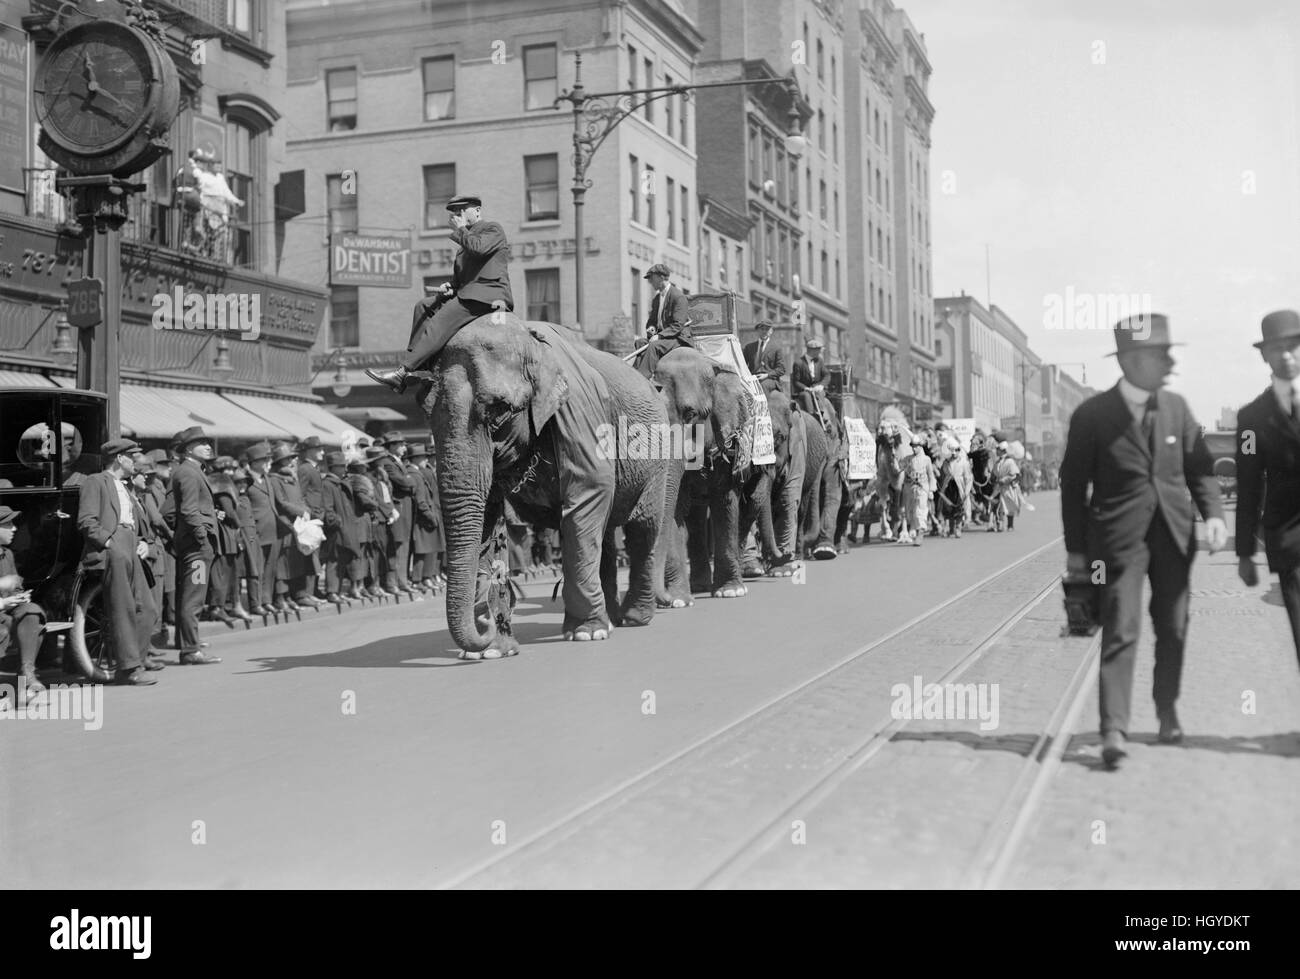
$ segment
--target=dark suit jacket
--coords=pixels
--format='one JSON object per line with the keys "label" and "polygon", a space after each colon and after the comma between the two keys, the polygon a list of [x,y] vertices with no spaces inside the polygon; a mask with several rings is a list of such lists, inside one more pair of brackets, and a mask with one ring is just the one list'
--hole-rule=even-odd
{"label": "dark suit jacket", "polygon": [[[693,339],[690,325],[689,304],[685,295],[675,286],[669,285],[666,294],[666,300],[663,321],[663,328],[657,336],[666,339],[680,338],[689,341]],[[646,325],[648,333],[658,328],[659,320],[660,294],[656,293],[651,305]]]}
{"label": "dark suit jacket", "polygon": [[502,225],[492,221],[480,221],[467,229],[455,229],[449,237],[461,247],[454,261],[451,285],[459,299],[476,301],[489,304],[496,300],[503,300],[507,309],[513,311],[514,307],[509,278],[510,247]]}
{"label": "dark suit jacket", "polygon": [[294,522],[297,517],[309,513],[295,477],[274,473],[267,476],[276,517],[277,534],[281,539],[292,536]]}
{"label": "dark suit jacket", "polygon": [[258,539],[259,545],[271,545],[278,539],[274,501],[270,484],[270,476],[263,476],[263,482],[259,485],[255,477],[247,492]]}
{"label": "dark suit jacket", "polygon": [[1213,473],[1213,460],[1196,421],[1184,400],[1174,392],[1159,391],[1153,453],[1117,386],[1082,403],[1071,418],[1066,448],[1060,471],[1063,520],[1067,553],[1086,553],[1090,560],[1111,561],[1141,546],[1153,520],[1162,515],[1178,547],[1187,555],[1195,548],[1193,502],[1205,519],[1224,516],[1217,479]]}
{"label": "dark suit jacket", "polygon": [[109,540],[118,529],[119,524],[134,528],[135,512],[123,516],[120,512],[119,496],[114,485],[117,481],[107,470],[87,477],[81,484],[77,525],[84,538],[82,561],[83,569],[93,571],[104,570],[106,562],[105,552]]}
{"label": "dark suit jacket", "polygon": [[745,361],[751,372],[755,374],[766,373],[771,375],[762,382],[765,391],[777,390],[781,387],[788,372],[784,352],[774,339],[770,339],[760,361],[758,351],[761,340],[755,340],[743,347],[743,354]]}
{"label": "dark suit jacket", "polygon": [[1256,551],[1256,533],[1262,527],[1266,554],[1271,572],[1286,573],[1300,564],[1300,422],[1283,413],[1271,386],[1264,393],[1239,411],[1236,453],[1237,490],[1236,529],[1236,552],[1239,557],[1253,557]]}
{"label": "dark suit jacket", "polygon": [[172,476],[171,492],[176,516],[175,553],[179,555],[213,545],[217,534],[214,500],[206,478],[197,461],[188,459],[175,467]]}
{"label": "dark suit jacket", "polygon": [[336,551],[358,556],[361,552],[361,542],[358,531],[358,523],[352,498],[352,491],[345,479],[327,471],[323,477],[325,506],[323,518],[328,540],[334,544]]}
{"label": "dark suit jacket", "polygon": [[820,358],[814,371],[805,354],[795,361],[791,374],[791,390],[793,395],[798,395],[806,389],[819,384],[825,385],[830,375],[825,360]]}
{"label": "dark suit jacket", "polygon": [[298,483],[303,499],[311,517],[323,520],[325,505],[323,479],[321,471],[310,463],[304,461],[299,464],[297,469]]}

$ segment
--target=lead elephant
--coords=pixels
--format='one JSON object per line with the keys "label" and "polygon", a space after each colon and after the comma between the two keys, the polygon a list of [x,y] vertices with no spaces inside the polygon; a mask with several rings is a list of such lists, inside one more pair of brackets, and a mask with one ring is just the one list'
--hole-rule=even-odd
{"label": "lead elephant", "polygon": [[[741,573],[739,528],[742,486],[749,472],[749,445],[752,405],[750,392],[738,374],[691,348],[677,348],[658,362],[654,377],[661,387],[670,422],[697,435],[692,441],[698,456],[670,469],[669,480],[680,472],[680,487],[668,487],[668,501],[656,553],[656,586],[661,607],[682,607],[690,603],[692,592],[703,591],[727,598],[743,596],[747,591]],[[686,551],[689,551],[689,584],[685,579]]]}
{"label": "lead elephant", "polygon": [[768,409],[773,424],[775,464],[754,467],[742,493],[742,517],[740,535],[743,540],[756,525],[760,554],[746,554],[743,571],[745,577],[788,576],[792,573],[797,548],[799,507],[804,491],[806,473],[810,465],[817,470],[824,464],[824,446],[809,445],[807,432],[810,422],[805,414],[793,409],[789,396],[779,391],[768,393]]}
{"label": "lead elephant", "polygon": [[[483,556],[507,499],[524,522],[561,531],[565,638],[580,640],[608,638],[612,620],[623,625],[648,625],[655,611],[652,577],[653,552],[665,498],[666,460],[649,458],[639,434],[667,423],[665,407],[651,384],[619,359],[569,339],[553,324],[523,321],[504,313],[478,319],[457,332],[436,360],[420,396],[436,446],[438,485],[446,538],[447,618],[451,635],[469,658],[514,655],[519,645],[509,631],[509,612],[496,606],[489,615]],[[618,606],[613,529],[622,526],[630,569],[629,590]]]}

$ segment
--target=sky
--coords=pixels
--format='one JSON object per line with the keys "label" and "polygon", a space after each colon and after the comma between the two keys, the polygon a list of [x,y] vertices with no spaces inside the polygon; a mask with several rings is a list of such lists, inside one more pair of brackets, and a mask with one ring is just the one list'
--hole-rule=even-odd
{"label": "sky", "polygon": [[1300,3],[1277,0],[1075,0],[902,0],[901,5],[924,36],[933,71],[928,94],[937,111],[930,135],[934,296],[967,294],[999,306],[1026,332],[1032,349],[1048,362],[1085,364],[1087,383],[1101,390],[1119,378],[1110,321],[1090,324],[1086,311],[1134,303],[1169,316],[1179,364],[1168,386],[1186,397],[1199,421],[1213,429],[1224,406],[1236,408],[1259,394],[1268,382],[1268,370],[1251,344],[1259,339],[1261,317],[1278,308],[1300,309]]}

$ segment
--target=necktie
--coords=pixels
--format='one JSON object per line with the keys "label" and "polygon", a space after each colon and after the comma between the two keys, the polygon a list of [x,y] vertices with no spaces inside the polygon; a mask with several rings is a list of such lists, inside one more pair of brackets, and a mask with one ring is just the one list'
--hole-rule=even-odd
{"label": "necktie", "polygon": [[659,293],[658,322],[658,330],[662,333],[664,325],[665,304],[666,292]]}
{"label": "necktie", "polygon": [[1142,430],[1148,444],[1154,455],[1155,449],[1154,438],[1157,407],[1157,397],[1153,392],[1147,400],[1142,421]]}

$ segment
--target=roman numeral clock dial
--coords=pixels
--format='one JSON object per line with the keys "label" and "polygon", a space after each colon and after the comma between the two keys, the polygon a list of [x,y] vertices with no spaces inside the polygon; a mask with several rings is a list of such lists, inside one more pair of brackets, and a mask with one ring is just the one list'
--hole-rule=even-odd
{"label": "roman numeral clock dial", "polygon": [[121,177],[139,172],[168,150],[167,131],[175,116],[180,92],[174,66],[158,42],[130,25],[108,20],[93,20],[79,24],[54,39],[41,62],[34,87],[43,151],[75,174],[112,173]]}

